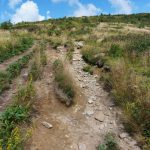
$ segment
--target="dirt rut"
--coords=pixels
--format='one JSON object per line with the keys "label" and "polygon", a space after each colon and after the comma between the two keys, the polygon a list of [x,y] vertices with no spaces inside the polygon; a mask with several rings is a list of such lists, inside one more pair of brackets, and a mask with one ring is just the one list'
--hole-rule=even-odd
{"label": "dirt rut", "polygon": [[[54,90],[54,80],[52,68],[52,64],[55,59],[65,57],[65,49],[60,53],[56,53],[54,50],[48,49],[46,53],[47,53],[48,62],[47,66],[43,69],[43,77],[41,81],[36,82],[37,96],[37,101],[35,106],[38,111],[37,116],[33,120],[33,135],[27,144],[25,150],[32,150],[95,150],[99,143],[103,142],[104,135],[109,132],[115,133],[119,144],[120,148],[124,150],[138,150],[140,149],[135,141],[126,133],[124,133],[124,129],[122,124],[120,123],[119,118],[120,111],[116,108],[114,104],[111,100],[108,94],[102,88],[97,82],[97,76],[93,76],[86,73],[81,70],[85,64],[81,57],[80,51],[77,48],[74,53],[73,64],[71,65],[67,65],[71,75],[75,82],[75,86],[77,94],[75,98],[75,103],[72,107],[68,108],[59,102],[59,101],[56,97]],[[42,124],[43,120],[53,125],[52,129],[45,128]]]}

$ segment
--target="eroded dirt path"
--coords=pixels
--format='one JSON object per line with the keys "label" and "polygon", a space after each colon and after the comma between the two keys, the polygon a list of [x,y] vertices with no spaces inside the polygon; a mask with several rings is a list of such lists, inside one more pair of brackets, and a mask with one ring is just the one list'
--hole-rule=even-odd
{"label": "eroded dirt path", "polygon": [[[65,52],[57,54],[53,49],[48,48],[46,52],[48,60],[48,65],[44,68],[42,80],[36,82],[37,97],[37,101],[35,106],[38,111],[37,116],[33,120],[33,135],[25,149],[28,150],[96,150],[96,146],[98,146],[103,140],[104,135],[109,132],[116,134],[119,145],[123,150],[137,150],[141,149],[136,146],[137,143],[126,133],[124,133],[123,125],[120,123],[119,118],[120,111],[116,108],[114,104],[111,100],[108,94],[102,88],[97,82],[97,76],[93,76],[86,73],[81,70],[85,64],[81,57],[80,51],[77,48],[74,53],[73,63],[72,65],[68,65],[68,69],[74,80],[77,93],[77,95],[75,99],[75,103],[72,107],[68,108],[61,103],[60,103],[55,94],[54,89],[54,80],[52,68],[52,64],[55,59],[64,57]],[[49,129],[42,125],[43,120],[53,125],[53,128]]]}

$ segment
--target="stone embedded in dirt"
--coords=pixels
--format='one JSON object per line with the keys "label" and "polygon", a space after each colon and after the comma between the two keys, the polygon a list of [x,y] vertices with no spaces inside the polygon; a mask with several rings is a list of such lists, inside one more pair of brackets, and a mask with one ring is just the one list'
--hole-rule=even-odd
{"label": "stone embedded in dirt", "polygon": [[122,133],[118,136],[122,139],[127,138],[128,137],[128,133],[124,133],[126,132]]}
{"label": "stone embedded in dirt", "polygon": [[102,60],[98,60],[100,61],[96,62],[96,64],[98,68],[102,68],[104,65],[104,61]]}
{"label": "stone embedded in dirt", "polygon": [[102,112],[98,112],[95,116],[95,119],[101,122],[103,122],[105,118],[105,116]]}
{"label": "stone embedded in dirt", "polygon": [[135,140],[132,140],[132,142],[131,140],[129,144],[133,146],[138,144],[137,143]]}
{"label": "stone embedded in dirt", "polygon": [[89,100],[88,102],[89,104],[93,104],[93,100]]}
{"label": "stone embedded in dirt", "polygon": [[86,150],[86,145],[83,143],[79,143],[78,146],[79,150]]}
{"label": "stone embedded in dirt", "polygon": [[103,125],[105,124],[101,124],[99,128],[101,130],[103,130],[105,126]]}
{"label": "stone embedded in dirt", "polygon": [[41,123],[43,124],[42,125],[49,129],[53,128],[53,125],[45,121]]}
{"label": "stone embedded in dirt", "polygon": [[106,72],[110,72],[111,70],[111,68],[109,66],[105,65],[104,64],[103,70]]}
{"label": "stone embedded in dirt", "polygon": [[106,54],[104,53],[100,53],[99,56],[102,57],[106,56]]}
{"label": "stone embedded in dirt", "polygon": [[86,115],[90,116],[94,114],[94,113],[93,109],[87,109],[85,112]]}
{"label": "stone embedded in dirt", "polygon": [[77,42],[74,43],[74,44],[77,48],[78,49],[82,48],[83,46],[83,42],[81,41]]}
{"label": "stone embedded in dirt", "polygon": [[24,73],[22,76],[22,77],[26,82],[28,79],[28,73]]}

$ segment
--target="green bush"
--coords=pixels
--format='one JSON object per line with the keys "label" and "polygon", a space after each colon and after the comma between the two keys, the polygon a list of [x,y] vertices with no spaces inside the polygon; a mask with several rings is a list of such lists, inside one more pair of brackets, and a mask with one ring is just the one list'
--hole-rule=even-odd
{"label": "green bush", "polygon": [[108,53],[109,55],[110,56],[115,58],[118,57],[122,57],[123,55],[123,49],[119,46],[120,45],[112,44],[110,49]]}
{"label": "green bush", "polygon": [[100,144],[97,149],[98,150],[119,150],[119,148],[116,140],[114,135],[110,133],[106,134],[104,141],[104,144]]}
{"label": "green bush", "polygon": [[86,48],[86,46],[82,51],[82,56],[85,61],[92,65],[96,65],[96,63],[100,60],[99,51],[93,47]]}
{"label": "green bush", "polygon": [[83,67],[83,71],[87,72],[92,75],[94,70],[93,71],[93,67],[89,65]]}

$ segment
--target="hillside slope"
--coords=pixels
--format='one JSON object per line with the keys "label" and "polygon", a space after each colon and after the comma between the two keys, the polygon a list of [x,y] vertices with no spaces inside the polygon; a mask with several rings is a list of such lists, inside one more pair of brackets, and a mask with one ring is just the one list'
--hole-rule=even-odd
{"label": "hillside slope", "polygon": [[[43,150],[104,150],[116,150],[120,149],[125,150],[137,150],[141,149],[148,150],[150,147],[150,67],[150,37],[149,14],[107,16],[105,15],[90,17],[53,19],[45,21],[32,23],[20,23],[10,27],[11,31],[0,29],[5,39],[0,38],[0,42],[4,44],[0,48],[0,57],[3,61],[0,65],[0,111],[2,112],[0,120],[0,148],[13,150],[20,149],[32,150],[36,149]],[[17,37],[11,43],[11,36]],[[34,40],[36,44],[29,49]],[[21,37],[27,36],[25,40]]]}

